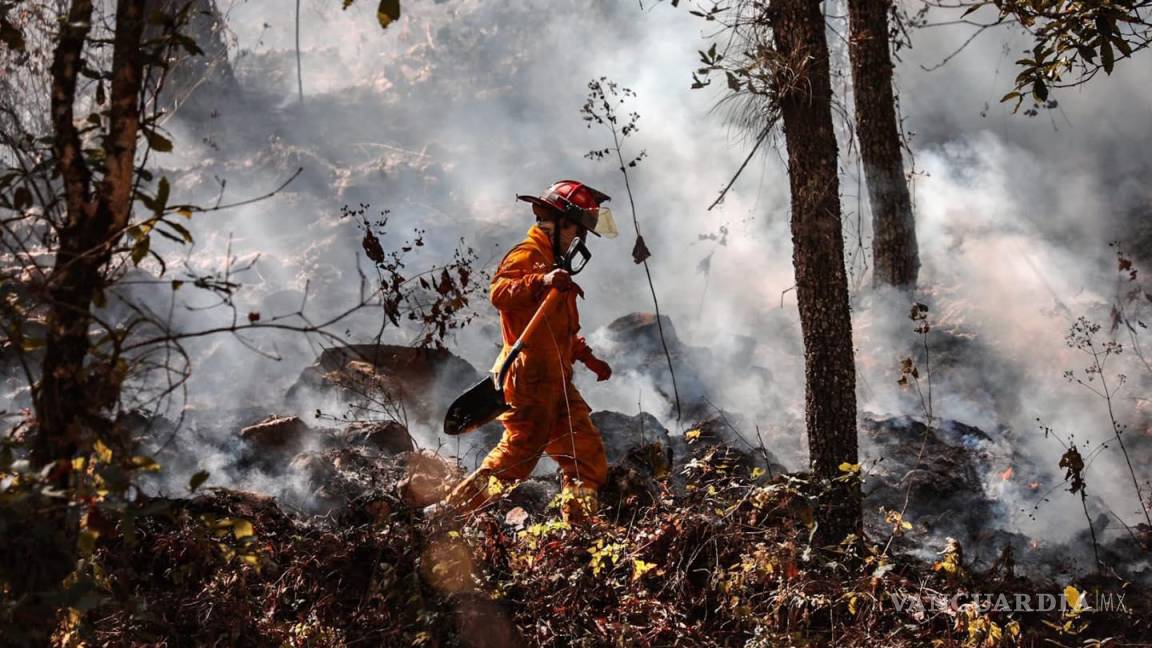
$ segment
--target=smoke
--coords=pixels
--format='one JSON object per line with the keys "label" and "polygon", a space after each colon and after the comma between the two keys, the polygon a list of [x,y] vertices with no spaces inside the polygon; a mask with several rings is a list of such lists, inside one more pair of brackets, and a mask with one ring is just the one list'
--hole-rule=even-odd
{"label": "smoke", "polygon": [[[204,96],[215,112],[203,119],[176,116],[165,124],[178,142],[174,154],[158,156],[180,201],[210,204],[260,196],[303,167],[302,175],[269,200],[193,219],[194,246],[183,262],[198,273],[222,267],[229,255],[250,261],[239,305],[264,317],[294,311],[307,295],[308,312],[321,316],[356,298],[360,233],[338,210],[345,203],[389,211],[387,248],[423,229],[426,243],[410,266],[446,261],[463,238],[489,270],[530,225],[530,212],[513,195],[538,192],[558,178],[579,178],[607,192],[625,233],[617,241],[594,240],[594,261],[579,278],[588,298],[582,305],[583,331],[590,334],[629,312],[652,310],[644,272],[631,261],[631,212],[615,163],[586,160],[585,151],[610,145],[610,135],[579,119],[588,80],[604,75],[636,91],[639,132],[625,141],[631,155],[648,155],[629,175],[661,305],[685,345],[706,350],[697,368],[716,406],[751,416],[791,467],[803,466],[803,360],[792,275],[786,166],[777,150],[756,158],[718,209],[705,210],[746,156],[748,143],[713,111],[718,92],[688,89],[709,25],[680,9],[658,4],[456,0],[405,4],[405,16],[384,32],[376,24],[371,3],[303,2],[301,43],[304,101],[297,99],[293,14],[273,0],[221,2],[230,32],[232,63],[242,95]],[[1084,360],[1063,344],[1067,328],[1079,314],[1100,316],[1111,296],[1114,262],[1106,242],[1130,232],[1132,213],[1147,206],[1148,135],[1138,130],[1152,96],[1152,68],[1125,64],[1087,88],[1059,92],[1060,107],[1027,118],[996,102],[1009,88],[1023,40],[1007,32],[987,34],[939,70],[928,72],[968,36],[963,25],[919,31],[897,67],[904,130],[909,133],[925,301],[930,307],[934,415],[981,427],[1005,457],[1019,457],[1054,485],[1062,446],[1038,432],[1037,416],[1062,434],[1096,442],[1108,436],[1097,398],[1063,379],[1063,372]],[[278,411],[285,392],[320,351],[316,342],[284,333],[250,341],[276,358],[257,355],[226,336],[192,343],[195,362],[187,406],[192,415],[213,409]],[[901,358],[921,353],[906,302],[856,289],[853,299],[862,411],[887,416],[920,414],[920,400],[896,385]],[[625,375],[599,385],[578,368],[577,382],[594,408],[654,412],[672,431],[684,428],[651,376]],[[235,422],[196,426],[199,464],[218,469],[213,482],[276,490],[228,469],[235,446]],[[1082,528],[1073,497],[1056,497],[1036,517],[1016,513],[1001,521],[1006,527],[1065,538]],[[479,320],[453,338],[453,350],[483,371],[490,365],[498,336],[493,309],[478,303]],[[1135,522],[1133,496],[1118,477],[1116,453],[1106,450],[1092,467],[1091,488],[1128,522]],[[867,206],[851,158],[845,158],[842,188],[850,250],[869,245]],[[200,329],[228,319],[186,291],[174,295],[177,326]],[[1029,510],[1036,494],[993,484],[1009,512]],[[380,326],[380,314],[367,313],[347,323],[349,338],[365,340]],[[626,362],[630,352],[593,335],[610,362]],[[385,341],[410,342],[412,332],[387,328]],[[434,422],[416,423],[422,440],[432,446]]]}

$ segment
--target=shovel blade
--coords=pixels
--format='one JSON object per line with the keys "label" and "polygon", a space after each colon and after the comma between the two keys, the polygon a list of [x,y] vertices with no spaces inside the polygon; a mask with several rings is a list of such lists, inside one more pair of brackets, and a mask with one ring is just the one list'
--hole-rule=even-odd
{"label": "shovel blade", "polygon": [[448,409],[444,422],[444,433],[451,436],[463,434],[474,430],[495,419],[509,409],[502,392],[496,389],[495,382],[490,378],[485,378],[469,389],[455,400]]}

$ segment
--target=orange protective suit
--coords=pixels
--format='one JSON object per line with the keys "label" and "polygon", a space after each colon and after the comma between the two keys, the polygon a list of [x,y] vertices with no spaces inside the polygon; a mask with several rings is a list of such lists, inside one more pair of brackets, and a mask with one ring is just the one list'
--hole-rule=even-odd
{"label": "orange protective suit", "polygon": [[[528,477],[543,452],[547,452],[563,471],[566,502],[576,498],[583,509],[595,508],[595,490],[605,482],[608,469],[602,438],[590,418],[591,410],[571,381],[574,360],[582,360],[592,355],[579,332],[579,317],[576,302],[578,288],[573,288],[562,295],[513,363],[504,387],[506,401],[511,409],[499,418],[506,429],[500,442],[485,458],[479,470],[457,487],[453,499],[469,509],[481,505],[492,497],[491,476],[504,485]],[[505,256],[494,276],[490,288],[490,299],[500,313],[503,349],[492,370],[498,371],[504,358],[547,295],[543,277],[553,269],[554,255],[548,233],[534,225],[525,239]]]}

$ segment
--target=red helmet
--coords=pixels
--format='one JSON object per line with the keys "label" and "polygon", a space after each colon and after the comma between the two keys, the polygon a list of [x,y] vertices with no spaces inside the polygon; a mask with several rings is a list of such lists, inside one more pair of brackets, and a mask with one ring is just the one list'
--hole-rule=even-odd
{"label": "red helmet", "polygon": [[604,202],[611,200],[609,196],[580,182],[572,180],[562,180],[553,184],[539,196],[518,195],[517,198],[552,211],[577,223],[598,236],[614,238],[618,232],[610,209],[599,206]]}

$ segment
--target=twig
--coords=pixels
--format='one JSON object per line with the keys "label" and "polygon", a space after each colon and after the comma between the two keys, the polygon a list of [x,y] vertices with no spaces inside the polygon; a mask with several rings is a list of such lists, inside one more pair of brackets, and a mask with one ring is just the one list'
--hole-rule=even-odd
{"label": "twig", "polygon": [[302,68],[300,44],[300,20],[301,4],[300,0],[296,0],[295,13],[295,42],[297,69],[298,90],[300,104],[304,99],[302,81]]}
{"label": "twig", "polygon": [[[638,242],[643,241],[638,222],[633,195],[627,170],[628,164],[623,160],[619,134],[616,127],[617,121],[616,114],[604,91],[605,85],[615,97],[615,84],[602,78],[589,83],[589,87],[592,92],[583,110],[589,120],[594,120],[608,128],[612,134],[615,151],[625,183],[626,191],[628,195],[634,227]],[[662,317],[647,257],[643,256],[640,260],[643,264],[654,305],[658,332],[671,377],[676,411],[676,420],[681,421],[682,413],[675,372],[662,324]],[[595,112],[595,103],[597,99],[601,101],[605,113],[602,117]],[[625,136],[636,127],[631,123],[624,131]],[[625,95],[634,94],[625,88]],[[636,159],[631,164],[636,164]]]}
{"label": "twig", "polygon": [[[218,197],[217,204],[212,207],[208,208],[195,205],[183,205],[175,206],[174,209],[186,209],[191,212],[196,213],[204,213],[225,210],[258,202],[265,200],[274,196],[285,188],[299,176],[303,172],[303,167],[299,167],[291,176],[275,189],[260,196],[233,203],[221,205]],[[223,185],[222,183],[221,194],[221,198],[223,194]]]}
{"label": "twig", "polygon": [[716,199],[709,206],[706,211],[710,211],[722,202],[728,192],[737,180],[763,143],[771,132],[773,125],[770,121],[768,126],[763,129],[743,162]]}

